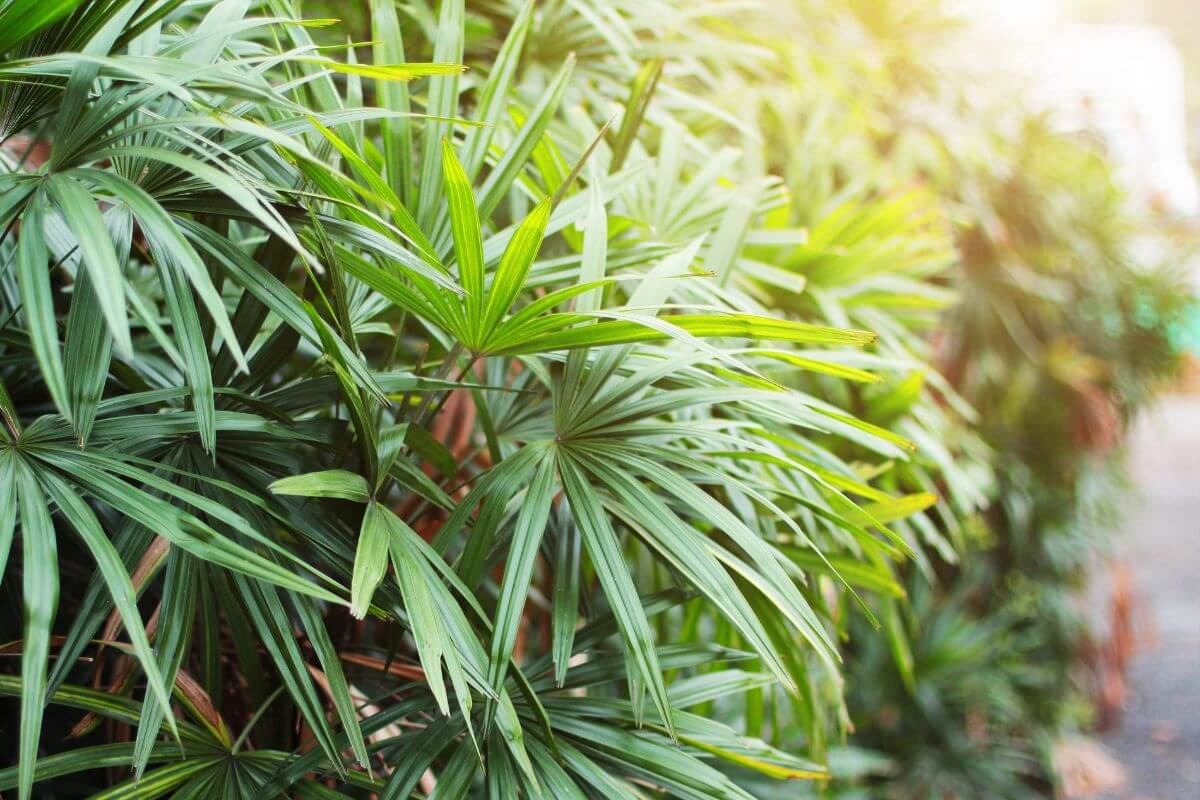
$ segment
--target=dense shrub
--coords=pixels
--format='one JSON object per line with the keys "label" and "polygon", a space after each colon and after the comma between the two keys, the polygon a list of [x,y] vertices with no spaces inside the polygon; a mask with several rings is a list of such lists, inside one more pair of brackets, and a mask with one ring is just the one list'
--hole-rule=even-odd
{"label": "dense shrub", "polygon": [[[661,2],[371,2],[347,9],[274,0],[11,0],[0,7],[0,538],[8,664],[0,683],[13,731],[0,784],[21,796],[200,797],[771,797],[833,778],[900,795],[1013,796],[1046,785],[1037,746],[1064,722],[1053,699],[1077,654],[1076,623],[1059,614],[1092,546],[1080,481],[1174,360],[1168,329],[1177,304],[1158,276],[1135,269],[1120,231],[1125,209],[1100,157],[1023,116],[1020,137],[988,140],[928,59],[950,26],[926,3],[806,3],[771,14]],[[986,171],[940,138],[935,118],[986,140],[998,156]],[[1004,304],[1037,316],[1030,353],[1003,323]],[[1013,268],[1037,272],[1071,295],[1030,297]],[[1063,395],[1058,417],[1038,413],[1049,386]]]}

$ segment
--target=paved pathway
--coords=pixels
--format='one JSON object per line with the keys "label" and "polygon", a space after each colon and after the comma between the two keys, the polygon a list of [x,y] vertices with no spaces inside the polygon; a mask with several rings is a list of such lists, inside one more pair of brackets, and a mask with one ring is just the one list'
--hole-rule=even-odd
{"label": "paved pathway", "polygon": [[1120,726],[1105,737],[1103,741],[1125,768],[1129,778],[1124,788],[1109,797],[1113,800],[1200,800],[1200,396],[1169,396],[1140,425],[1134,435],[1130,455],[1134,478],[1140,495],[1129,512],[1118,550],[1131,568],[1140,615],[1150,624],[1140,625],[1144,639],[1149,627],[1150,641],[1142,643],[1131,665],[1129,699]]}

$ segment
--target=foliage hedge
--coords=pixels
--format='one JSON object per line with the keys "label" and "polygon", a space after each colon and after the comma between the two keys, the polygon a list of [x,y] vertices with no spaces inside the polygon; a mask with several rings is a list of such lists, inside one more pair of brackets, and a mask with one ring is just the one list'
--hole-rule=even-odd
{"label": "foliage hedge", "polygon": [[1066,728],[1087,724],[1086,629],[1074,605],[1112,489],[1121,432],[1174,366],[1186,299],[1169,270],[1146,265],[1129,208],[1096,144],[1063,135],[1007,97],[981,108],[973,85],[952,75],[954,21],[932,0],[694,6],[669,0],[308,4],[282,0],[8,0],[0,5],[0,511],[7,756],[0,787],[22,797],[743,798],[801,794],[981,798],[1039,796],[1054,788],[1050,743]]}

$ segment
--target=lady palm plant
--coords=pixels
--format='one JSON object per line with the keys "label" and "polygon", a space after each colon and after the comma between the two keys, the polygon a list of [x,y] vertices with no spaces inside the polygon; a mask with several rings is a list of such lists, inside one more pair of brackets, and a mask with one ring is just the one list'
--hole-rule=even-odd
{"label": "lady palm plant", "polygon": [[[872,363],[847,354],[875,338],[848,323],[776,314],[742,283],[753,227],[783,201],[777,180],[738,176],[728,155],[713,161],[685,122],[709,111],[667,80],[675,106],[649,103],[669,56],[631,47],[615,76],[581,54],[556,56],[547,30],[579,31],[625,18],[567,7],[480,8],[493,34],[481,56],[462,0],[401,12],[387,0],[371,2],[372,49],[319,47],[289,0],[9,2],[0,7],[1,228],[0,534],[5,560],[7,652],[20,670],[0,679],[20,721],[12,762],[0,781],[23,797],[86,790],[114,797],[410,797],[747,797],[752,778],[823,778],[825,768],[718,721],[712,706],[773,686],[801,698],[818,686],[808,662],[836,676],[840,617],[825,588],[877,590],[910,547],[887,524],[928,503],[877,465],[908,459],[908,441],[838,405],[837,381],[870,380]],[[612,41],[642,41],[641,29],[619,25]],[[796,375],[828,376],[800,392]]]}
{"label": "lady palm plant", "polygon": [[[731,27],[730,22],[705,16],[674,18],[674,25],[647,25],[659,6],[617,7],[625,27],[644,33],[627,46],[600,25],[576,38],[593,52],[607,48],[605,78],[598,78],[587,101],[601,107],[624,100],[645,109],[646,127],[660,129],[658,140],[633,146],[658,152],[663,168],[645,180],[642,218],[659,236],[686,236],[685,219],[671,216],[669,198],[689,198],[702,189],[720,220],[716,227],[724,243],[711,249],[727,255],[716,286],[696,282],[680,288],[707,303],[718,288],[722,302],[759,313],[784,314],[846,326],[871,318],[886,337],[873,354],[775,348],[772,376],[868,416],[878,403],[877,421],[890,428],[900,420],[922,444],[923,458],[910,459],[903,439],[894,439],[892,451],[846,436],[811,436],[823,458],[838,465],[837,487],[788,484],[780,505],[831,553],[829,565],[801,550],[788,551],[792,560],[822,574],[835,562],[845,583],[827,585],[821,598],[838,628],[845,627],[861,593],[880,593],[894,599],[904,595],[890,564],[904,552],[914,556],[927,543],[952,556],[951,540],[961,536],[957,513],[967,514],[981,503],[980,476],[964,470],[942,443],[955,434],[953,414],[943,414],[932,392],[922,391],[925,348],[919,330],[928,328],[949,296],[928,281],[952,262],[949,239],[929,194],[899,193],[884,177],[878,180],[893,197],[880,197],[858,187],[829,194],[817,208],[805,208],[797,196],[818,195],[820,185],[797,180],[794,187],[764,176],[764,168],[842,163],[822,152],[788,160],[789,147],[771,138],[775,130],[764,123],[761,131],[744,112],[759,95],[775,92],[763,105],[783,112],[809,91],[773,69],[787,69],[789,48]],[[760,690],[707,709],[775,742],[823,753],[827,739],[849,721],[839,704],[840,684],[816,659],[810,664],[798,642],[790,646],[792,670],[806,675],[811,688],[793,703],[775,689]],[[738,634],[696,607],[684,618],[686,636],[738,646]],[[872,541],[844,536],[846,520],[893,526],[900,534],[881,552]],[[608,77],[629,53],[644,54],[649,68],[624,71],[630,89],[610,88]],[[884,600],[865,609],[869,621],[878,613],[899,646],[901,633],[893,606]],[[831,525],[821,508],[848,508],[844,493],[865,498],[867,517],[852,508]],[[748,176],[725,192],[711,182],[730,167]],[[696,40],[712,46],[688,49],[681,59],[659,60],[656,54]],[[668,89],[682,84],[697,94],[684,108]],[[938,493],[946,493],[955,505],[941,504],[926,516]],[[928,380],[962,408],[935,373]],[[722,109],[726,98],[738,98],[739,109]],[[782,646],[790,634],[777,631]],[[830,132],[828,141],[845,141]]]}
{"label": "lady palm plant", "polygon": [[[856,619],[885,625],[884,643],[909,687],[913,684],[911,633],[900,611],[908,581],[893,568],[907,553],[926,577],[943,561],[956,561],[988,482],[985,450],[962,424],[972,413],[935,371],[928,369],[928,333],[954,296],[939,282],[955,259],[950,228],[936,195],[899,179],[875,153],[871,117],[879,77],[837,48],[838,59],[828,57],[822,35],[840,32],[837,13],[818,4],[793,23],[788,8],[775,6],[765,16],[735,8],[730,21],[702,20],[679,36],[688,41],[712,36],[736,46],[705,48],[705,54],[722,64],[709,70],[664,67],[658,80],[685,81],[701,93],[692,115],[707,115],[674,144],[667,125],[658,144],[664,154],[696,152],[697,174],[726,158],[749,174],[725,204],[720,229],[737,241],[721,291],[727,301],[755,311],[875,330],[881,337],[872,353],[817,353],[803,346],[777,351],[776,378],[849,409],[876,429],[903,432],[898,453],[854,437],[815,433],[806,444],[834,463],[851,467],[836,474],[839,491],[862,499],[857,510],[821,487],[792,487],[784,507],[831,553],[828,566],[804,551],[788,552],[795,562],[819,573],[834,565],[847,583],[827,585],[823,596],[831,621],[845,634]],[[874,709],[847,709],[841,702],[841,677],[793,646],[792,669],[808,676],[808,690],[793,699],[770,686],[708,707],[711,711],[780,746],[822,753],[875,713]],[[686,634],[737,645],[738,635],[699,609],[687,618]],[[893,536],[884,546],[846,534],[845,521],[869,527],[886,523]],[[737,127],[710,123],[739,113]],[[820,512],[832,504],[841,519],[831,520]],[[686,163],[687,155],[667,155],[667,163]],[[916,457],[904,451],[907,441],[918,445]],[[646,47],[669,47],[670,35]],[[810,43],[800,31],[817,26]],[[758,178],[770,170],[786,179]],[[855,658],[853,648],[841,647],[843,657]],[[783,29],[797,37],[774,38]]]}

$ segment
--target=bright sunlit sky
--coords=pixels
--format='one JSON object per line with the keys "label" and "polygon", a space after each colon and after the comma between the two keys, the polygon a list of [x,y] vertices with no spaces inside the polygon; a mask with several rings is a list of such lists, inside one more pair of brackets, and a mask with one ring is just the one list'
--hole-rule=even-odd
{"label": "bright sunlit sky", "polygon": [[1001,68],[1018,73],[1033,100],[1057,112],[1065,127],[1087,128],[1103,135],[1130,188],[1140,197],[1177,214],[1191,216],[1200,211],[1200,192],[1188,158],[1184,60],[1166,28],[1147,23],[1149,5],[1139,0],[962,0],[963,7],[980,22],[978,33],[992,44],[982,52],[991,52]]}
{"label": "bright sunlit sky", "polygon": [[1047,30],[1058,21],[1064,6],[1063,0],[967,0],[976,12],[1012,29],[1016,32],[1036,30]]}

